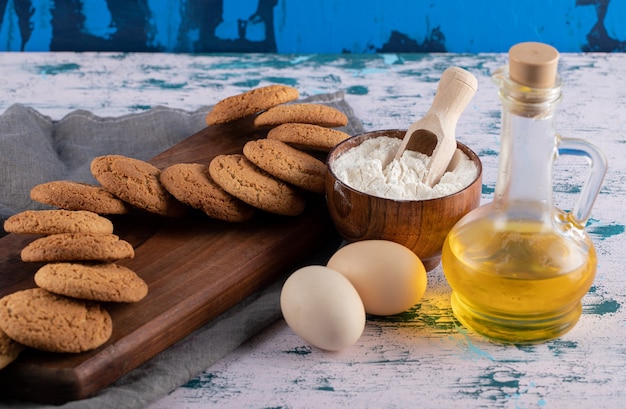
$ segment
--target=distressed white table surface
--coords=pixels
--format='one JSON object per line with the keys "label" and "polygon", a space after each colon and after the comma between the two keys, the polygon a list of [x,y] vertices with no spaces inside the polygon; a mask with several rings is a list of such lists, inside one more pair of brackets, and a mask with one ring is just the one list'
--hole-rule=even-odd
{"label": "distressed white table surface", "polygon": [[[360,341],[341,353],[329,353],[310,347],[279,321],[167,396],[151,405],[151,409],[220,407],[247,408],[369,407],[378,408],[424,407],[429,408],[478,407],[521,408],[617,408],[626,406],[626,294],[624,212],[626,201],[624,157],[626,153],[626,54],[563,54],[560,66],[565,92],[558,119],[559,133],[589,139],[601,147],[611,165],[588,227],[598,251],[599,261],[596,282],[583,300],[584,312],[577,326],[562,338],[538,345],[520,347],[495,344],[462,328],[453,320],[449,306],[449,291],[440,267],[430,273],[428,289],[420,305],[397,317],[370,319]],[[490,201],[495,183],[499,145],[500,106],[495,85],[488,79],[491,72],[506,62],[506,55],[308,55],[298,56],[254,55],[200,56],[157,54],[34,54],[0,53],[0,111],[17,102],[29,105],[58,120],[73,109],[87,109],[106,117],[141,111],[157,105],[193,110],[254,87],[276,83],[295,85],[303,96],[345,90],[346,99],[367,130],[404,127],[424,114],[429,107],[441,72],[450,65],[463,66],[479,78],[479,91],[458,123],[457,138],[474,149],[482,159],[484,168],[483,201]],[[572,207],[587,171],[585,162],[560,160],[555,167],[555,203],[566,210]]]}

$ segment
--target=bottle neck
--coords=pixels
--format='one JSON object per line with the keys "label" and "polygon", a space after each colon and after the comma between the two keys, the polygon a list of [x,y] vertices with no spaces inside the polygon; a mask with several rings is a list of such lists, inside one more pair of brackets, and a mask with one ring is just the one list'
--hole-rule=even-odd
{"label": "bottle neck", "polygon": [[504,79],[500,78],[500,95],[502,103],[502,116],[501,143],[498,178],[496,182],[494,205],[516,219],[546,221],[551,219],[553,206],[552,201],[553,186],[552,181],[552,167],[558,152],[557,148],[558,142],[556,134],[555,120],[556,109],[561,98],[560,88],[544,90],[531,89],[512,82],[507,75]]}

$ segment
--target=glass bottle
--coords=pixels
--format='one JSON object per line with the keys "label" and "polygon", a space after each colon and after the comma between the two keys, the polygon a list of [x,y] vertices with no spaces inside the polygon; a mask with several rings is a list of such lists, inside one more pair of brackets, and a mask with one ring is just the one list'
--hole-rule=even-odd
{"label": "glass bottle", "polygon": [[[540,43],[519,43],[509,50],[509,65],[496,71],[492,77],[498,85],[502,108],[501,148],[494,200],[474,210],[459,221],[448,235],[442,251],[443,271],[453,291],[451,305],[455,316],[463,325],[490,338],[509,343],[535,343],[558,337],[572,328],[578,320],[582,310],[581,299],[590,288],[595,277],[597,260],[594,246],[584,227],[605,175],[607,164],[604,155],[593,145],[583,140],[559,137],[555,129],[556,110],[561,100],[561,83],[557,73],[558,53],[553,47]],[[559,154],[586,157],[590,165],[589,175],[571,212],[566,212],[554,207],[552,201],[552,166]]]}

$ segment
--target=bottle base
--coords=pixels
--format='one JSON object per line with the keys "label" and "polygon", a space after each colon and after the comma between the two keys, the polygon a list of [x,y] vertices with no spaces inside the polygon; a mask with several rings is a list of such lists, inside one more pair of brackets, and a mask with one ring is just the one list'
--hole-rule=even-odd
{"label": "bottle base", "polygon": [[579,301],[571,310],[554,315],[538,317],[526,316],[497,316],[474,310],[460,299],[454,291],[451,298],[451,305],[455,318],[465,327],[490,339],[504,343],[517,344],[531,344],[544,342],[562,336],[574,327],[578,321],[582,311],[582,305]]}

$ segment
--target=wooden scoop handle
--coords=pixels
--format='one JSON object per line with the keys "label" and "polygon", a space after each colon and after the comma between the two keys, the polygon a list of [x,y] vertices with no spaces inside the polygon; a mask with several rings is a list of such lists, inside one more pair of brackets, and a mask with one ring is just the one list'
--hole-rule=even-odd
{"label": "wooden scoop handle", "polygon": [[469,72],[459,67],[450,67],[444,71],[441,78],[431,107],[425,116],[434,115],[439,116],[442,124],[448,130],[454,131],[459,118],[472,98],[475,94],[478,86],[476,77]]}
{"label": "wooden scoop handle", "polygon": [[449,67],[442,75],[433,102],[429,110],[423,118],[417,121],[410,126],[394,158],[399,159],[405,150],[417,151],[432,156],[427,168],[427,174],[423,182],[431,187],[437,183],[445,172],[456,150],[456,140],[455,135],[456,125],[460,116],[477,91],[477,79],[473,74],[459,67]]}

